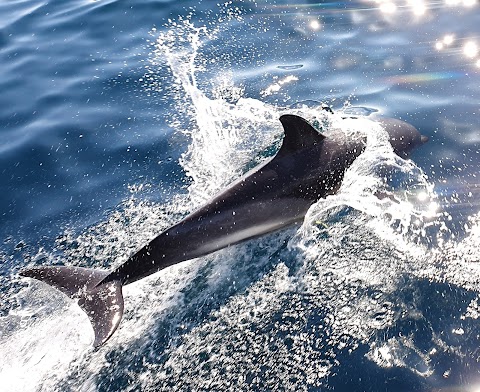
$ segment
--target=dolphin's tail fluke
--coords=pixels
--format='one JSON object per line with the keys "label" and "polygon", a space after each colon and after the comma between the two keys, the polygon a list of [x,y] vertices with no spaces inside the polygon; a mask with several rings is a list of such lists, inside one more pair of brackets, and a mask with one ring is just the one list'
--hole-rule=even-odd
{"label": "dolphin's tail fluke", "polygon": [[98,347],[107,341],[117,328],[123,315],[123,306],[122,285],[119,280],[110,280],[104,283],[102,281],[109,274],[107,271],[77,267],[59,266],[43,266],[26,269],[19,273],[21,276],[34,278],[49,284],[73,299],[78,299],[78,304],[90,319],[95,335],[94,346]]}

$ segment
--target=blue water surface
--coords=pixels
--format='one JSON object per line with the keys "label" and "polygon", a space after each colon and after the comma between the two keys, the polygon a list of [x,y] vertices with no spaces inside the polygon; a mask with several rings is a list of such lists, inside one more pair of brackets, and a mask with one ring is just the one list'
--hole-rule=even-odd
{"label": "blue water surface", "polygon": [[[0,356],[0,389],[8,391],[158,391],[162,390],[325,391],[474,391],[480,387],[479,340],[480,155],[480,6],[478,1],[351,1],[347,2],[231,1],[220,3],[205,1],[42,1],[6,1],[0,4],[0,274]],[[105,268],[120,264],[135,250],[275,151],[283,134],[277,117],[289,112],[305,116],[328,134],[329,127],[357,127],[364,131],[380,132],[374,124],[379,115],[407,120],[431,139],[406,161],[383,157],[375,151],[350,172],[340,195],[314,206],[305,224],[161,272],[125,290],[126,313],[117,334],[99,350],[92,350],[93,333],[84,314],[70,301],[45,286],[17,277],[21,267],[38,264],[64,264]],[[365,191],[370,181],[395,196],[381,203]],[[321,110],[321,103],[333,107],[333,116]],[[345,117],[356,117],[354,124],[343,122]]]}

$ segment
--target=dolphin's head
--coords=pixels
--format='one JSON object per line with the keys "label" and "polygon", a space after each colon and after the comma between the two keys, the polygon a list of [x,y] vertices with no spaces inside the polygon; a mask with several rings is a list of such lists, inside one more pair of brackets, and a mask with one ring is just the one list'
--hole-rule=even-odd
{"label": "dolphin's head", "polygon": [[420,133],[415,127],[408,123],[403,121],[391,118],[383,118],[379,121],[389,135],[389,140],[396,154],[404,158],[408,157],[411,151],[417,147],[420,146],[428,141],[428,137],[420,134]]}

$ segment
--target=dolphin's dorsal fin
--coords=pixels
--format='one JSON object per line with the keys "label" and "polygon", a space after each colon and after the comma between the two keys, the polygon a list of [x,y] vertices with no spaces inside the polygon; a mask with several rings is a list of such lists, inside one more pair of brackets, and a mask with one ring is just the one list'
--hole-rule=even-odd
{"label": "dolphin's dorsal fin", "polygon": [[280,120],[284,129],[284,137],[281,148],[276,156],[280,156],[293,153],[303,148],[321,143],[326,138],[314,128],[304,119],[295,115],[281,115]]}

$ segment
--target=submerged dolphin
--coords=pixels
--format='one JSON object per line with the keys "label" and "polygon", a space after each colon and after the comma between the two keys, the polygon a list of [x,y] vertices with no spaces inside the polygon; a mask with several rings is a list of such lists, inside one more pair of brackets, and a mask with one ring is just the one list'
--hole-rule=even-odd
{"label": "submerged dolphin", "polygon": [[[233,244],[269,233],[295,223],[301,223],[309,207],[320,199],[335,193],[339,189],[345,172],[365,148],[365,138],[347,139],[345,135],[339,133],[326,137],[321,134],[302,118],[294,115],[284,115],[279,117],[284,129],[284,138],[280,149],[274,157],[253,169],[212,199],[205,205],[162,233],[128,259],[123,265],[111,271],[65,266],[43,266],[26,269],[20,275],[37,279],[50,284],[70,297],[76,299],[91,321],[95,335],[94,346],[99,346],[109,339],[119,325],[123,312],[122,286],[131,283],[177,263],[206,255]],[[396,153],[404,157],[413,149],[428,140],[411,125],[403,121],[385,118],[380,121],[389,135],[391,145]]]}

